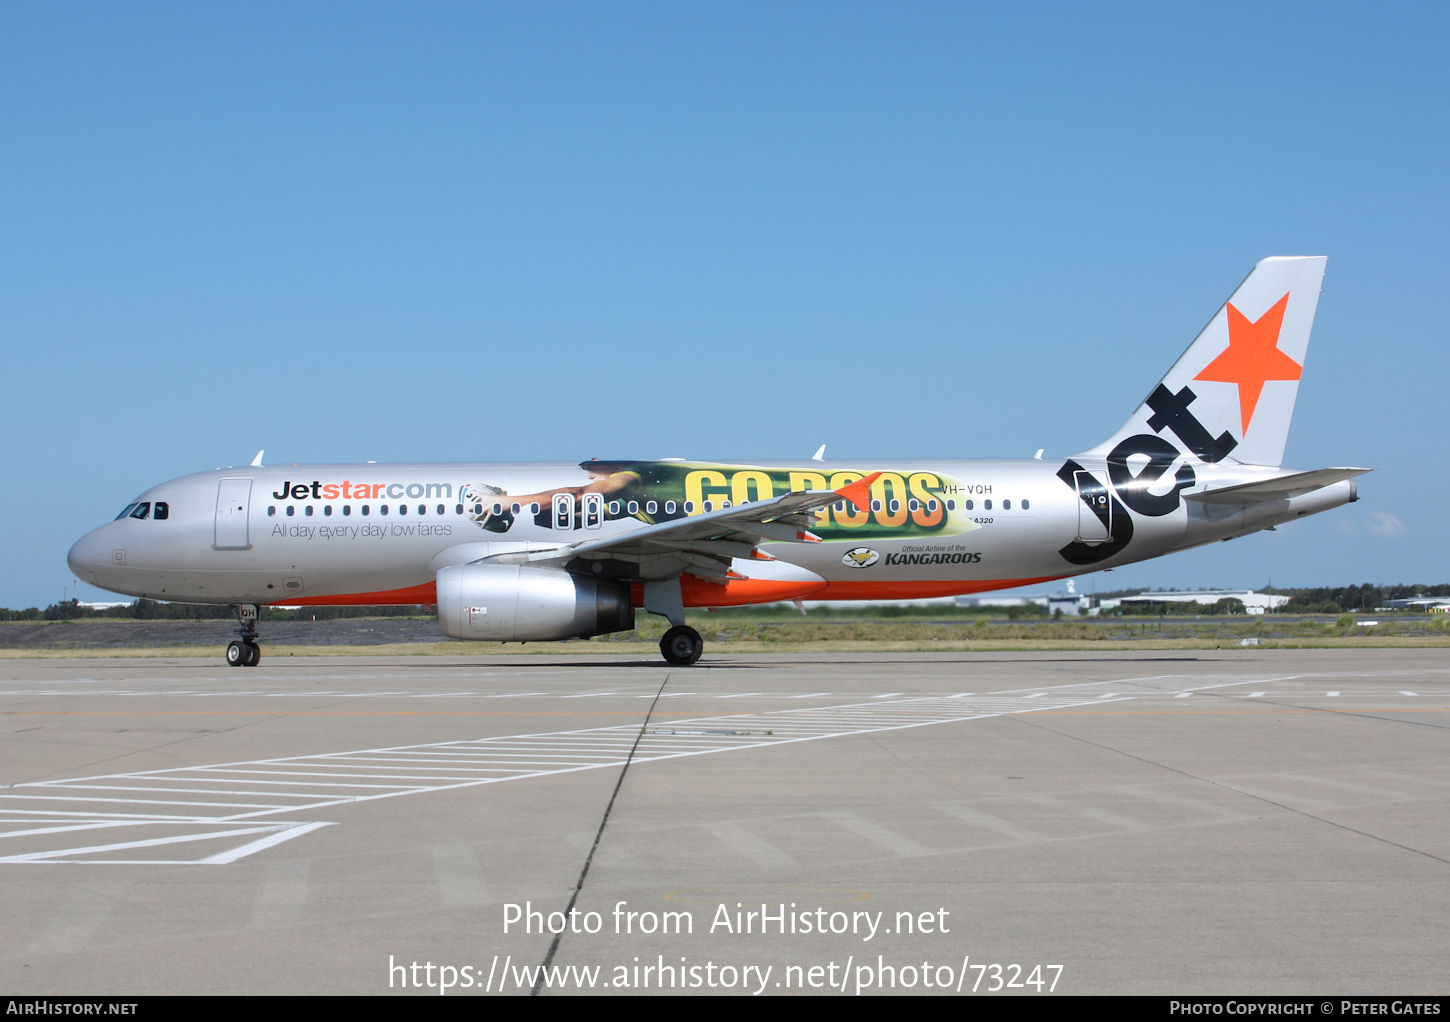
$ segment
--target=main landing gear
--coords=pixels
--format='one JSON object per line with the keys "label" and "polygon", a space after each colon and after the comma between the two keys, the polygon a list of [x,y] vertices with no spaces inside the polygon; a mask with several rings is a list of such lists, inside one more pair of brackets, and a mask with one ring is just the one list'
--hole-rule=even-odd
{"label": "main landing gear", "polygon": [[703,639],[696,630],[686,625],[676,625],[665,632],[660,643],[660,649],[665,659],[671,664],[677,666],[688,666],[698,662],[703,652]]}
{"label": "main landing gear", "polygon": [[673,626],[665,632],[660,643],[660,649],[666,661],[672,665],[681,667],[696,664],[703,652],[703,639],[697,631],[685,624],[685,617],[680,579],[676,576],[668,579],[648,580],[644,583],[643,602],[646,611],[667,618]]}
{"label": "main landing gear", "polygon": [[258,610],[257,605],[242,605],[236,608],[241,627],[235,631],[241,637],[229,643],[226,653],[226,663],[232,667],[256,667],[260,660],[261,652],[258,643],[258,630],[257,626]]}

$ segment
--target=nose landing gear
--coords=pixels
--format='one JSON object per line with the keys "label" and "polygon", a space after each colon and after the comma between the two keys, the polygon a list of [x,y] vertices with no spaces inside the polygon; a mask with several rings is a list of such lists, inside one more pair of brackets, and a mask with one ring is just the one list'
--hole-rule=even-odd
{"label": "nose landing gear", "polygon": [[238,617],[241,627],[235,631],[241,637],[229,643],[226,653],[226,661],[229,667],[256,667],[260,660],[261,652],[258,643],[258,610],[257,605],[248,605],[237,606]]}

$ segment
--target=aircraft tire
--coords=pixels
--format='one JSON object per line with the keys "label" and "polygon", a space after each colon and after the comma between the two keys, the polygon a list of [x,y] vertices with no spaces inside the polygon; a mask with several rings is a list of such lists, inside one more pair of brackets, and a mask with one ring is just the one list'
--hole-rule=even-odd
{"label": "aircraft tire", "polygon": [[226,662],[228,666],[235,667],[246,666],[249,658],[246,647],[240,640],[233,640],[228,646],[226,652]]}
{"label": "aircraft tire", "polygon": [[698,662],[703,652],[703,639],[695,629],[682,625],[670,628],[664,635],[660,643],[660,649],[666,661],[675,666],[688,666]]}
{"label": "aircraft tire", "polygon": [[254,667],[259,664],[261,657],[261,652],[259,646],[254,643],[245,643],[247,654],[247,658],[242,666],[250,667]]}

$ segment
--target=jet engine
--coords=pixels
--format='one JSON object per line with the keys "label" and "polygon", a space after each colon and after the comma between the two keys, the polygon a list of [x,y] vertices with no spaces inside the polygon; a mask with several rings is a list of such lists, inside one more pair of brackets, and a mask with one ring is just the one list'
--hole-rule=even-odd
{"label": "jet engine", "polygon": [[446,567],[437,572],[438,615],[442,633],[457,640],[538,641],[578,638],[634,629],[634,614],[629,583],[594,579],[558,569],[517,565],[476,563]]}

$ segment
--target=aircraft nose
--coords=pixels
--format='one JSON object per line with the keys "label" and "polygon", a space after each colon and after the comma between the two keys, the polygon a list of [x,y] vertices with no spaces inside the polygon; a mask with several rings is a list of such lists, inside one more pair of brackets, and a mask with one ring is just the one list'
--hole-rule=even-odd
{"label": "aircraft nose", "polygon": [[97,555],[103,552],[105,544],[101,529],[96,529],[84,536],[73,545],[67,556],[67,563],[74,577],[87,580],[93,580],[97,569]]}

